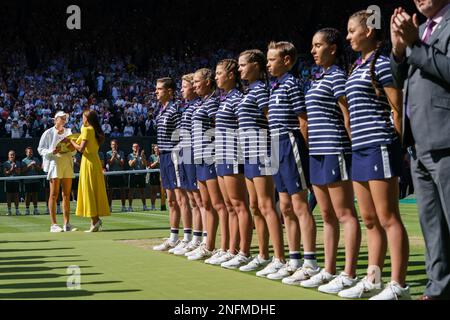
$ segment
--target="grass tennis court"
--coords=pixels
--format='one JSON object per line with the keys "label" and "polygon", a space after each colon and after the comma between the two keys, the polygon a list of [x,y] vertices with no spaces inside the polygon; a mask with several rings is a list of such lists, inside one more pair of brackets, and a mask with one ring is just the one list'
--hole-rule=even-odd
{"label": "grass tennis court", "polygon": [[[185,258],[152,251],[151,247],[168,235],[168,212],[154,211],[150,212],[118,213],[114,212],[112,216],[104,219],[104,232],[88,234],[79,232],[53,234],[49,233],[49,219],[48,215],[34,216],[5,216],[6,206],[1,204],[0,213],[0,299],[162,299],[166,300],[177,299],[185,300],[198,299],[257,299],[266,300],[289,299],[337,299],[337,297],[320,293],[314,290],[288,286],[276,281],[256,277],[254,273],[245,273],[208,265],[198,261],[189,261]],[[425,271],[424,254],[424,244],[418,220],[416,205],[405,200],[400,207],[410,240],[410,255],[407,281],[410,286],[413,298],[421,295],[427,280]],[[81,290],[68,290],[66,283],[68,279],[67,268],[73,265],[79,266],[81,271]],[[363,276],[367,265],[367,250],[363,226],[363,240],[358,267],[358,276]],[[315,214],[318,227],[318,262],[323,267],[322,222],[316,209]],[[89,220],[72,216],[72,224],[82,230],[88,230]],[[338,273],[342,268],[344,257],[341,233],[341,246],[338,257]],[[388,262],[383,274],[384,280],[388,282],[390,267]],[[257,253],[257,243],[254,235],[252,249],[252,254]],[[118,201],[115,205],[115,211],[120,209]],[[58,222],[62,223],[62,216],[58,214]],[[21,208],[22,215],[25,208]]]}

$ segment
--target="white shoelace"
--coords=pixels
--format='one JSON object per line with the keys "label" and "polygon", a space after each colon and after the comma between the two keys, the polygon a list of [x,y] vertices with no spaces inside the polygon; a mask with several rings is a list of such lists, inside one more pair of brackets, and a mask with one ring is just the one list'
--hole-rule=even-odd
{"label": "white shoelace", "polygon": [[390,289],[393,294],[393,295],[395,298],[395,300],[398,300],[398,295],[395,290],[394,287],[394,286],[391,282],[389,283],[388,284],[385,290],[388,288]]}
{"label": "white shoelace", "polygon": [[373,288],[373,284],[368,281],[366,277],[364,278],[355,286],[359,289],[364,291],[362,292],[367,292],[371,290]]}
{"label": "white shoelace", "polygon": [[[342,285],[340,286],[345,287],[345,283],[344,282],[346,278],[345,276],[340,274],[328,283],[333,284]],[[322,279],[324,279],[323,277]]]}

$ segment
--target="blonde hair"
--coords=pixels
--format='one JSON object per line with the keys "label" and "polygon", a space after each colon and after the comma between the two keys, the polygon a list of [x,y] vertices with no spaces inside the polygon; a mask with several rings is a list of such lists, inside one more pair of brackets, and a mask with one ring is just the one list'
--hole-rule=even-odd
{"label": "blonde hair", "polygon": [[206,68],[203,68],[196,70],[195,74],[199,74],[201,75],[203,79],[211,81],[210,82],[211,88],[216,89],[216,85],[214,72],[210,69]]}
{"label": "blonde hair", "polygon": [[282,58],[286,57],[284,56],[289,56],[293,66],[296,62],[298,57],[297,55],[297,51],[294,45],[290,42],[284,41],[279,42],[271,41],[268,46],[268,50],[273,49],[278,50]]}
{"label": "blonde hair", "polygon": [[190,74],[186,74],[182,76],[182,81],[184,81],[189,82],[192,86],[193,84],[194,73],[188,73]]}

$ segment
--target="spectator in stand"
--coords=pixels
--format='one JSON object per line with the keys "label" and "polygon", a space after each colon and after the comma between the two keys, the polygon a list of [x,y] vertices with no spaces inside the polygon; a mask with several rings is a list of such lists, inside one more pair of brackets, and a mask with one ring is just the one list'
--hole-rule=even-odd
{"label": "spectator in stand", "polygon": [[106,137],[109,137],[111,135],[112,129],[110,124],[109,123],[109,119],[105,119],[103,125],[102,124],[102,129],[104,132]]}
{"label": "spectator in stand", "polygon": [[[25,194],[25,202],[26,208],[25,215],[30,215],[30,208],[29,210],[31,199],[33,202],[33,208],[34,206],[33,215],[39,215],[38,204],[38,192],[42,189],[43,185],[42,181],[38,179],[24,179],[23,182]],[[38,158],[33,156],[33,151],[32,147],[27,147],[25,150],[26,158],[22,159],[21,170],[21,174],[25,176],[31,176],[40,175],[42,172],[42,163]]]}
{"label": "spectator in stand", "polygon": [[127,124],[124,129],[123,134],[124,137],[130,137],[135,135],[135,129],[131,122],[131,118],[129,118]]}
{"label": "spectator in stand", "polygon": [[110,138],[117,138],[122,136],[123,135],[119,132],[119,128],[116,126],[114,126],[113,131],[110,136],[112,137]]}
{"label": "spectator in stand", "polygon": [[14,119],[12,123],[11,130],[11,138],[14,139],[18,139],[22,137],[21,131],[22,131],[19,126],[18,121],[17,119]]}
{"label": "spectator in stand", "polygon": [[[5,190],[7,198],[8,216],[11,216],[11,202],[14,201],[15,207],[15,212],[16,216],[20,216],[19,207],[19,197],[20,181],[18,180],[16,181],[5,181]],[[16,156],[15,151],[11,150],[8,153],[8,159],[3,165],[3,172],[5,177],[12,177],[19,176],[21,171],[20,163],[16,162]]]}

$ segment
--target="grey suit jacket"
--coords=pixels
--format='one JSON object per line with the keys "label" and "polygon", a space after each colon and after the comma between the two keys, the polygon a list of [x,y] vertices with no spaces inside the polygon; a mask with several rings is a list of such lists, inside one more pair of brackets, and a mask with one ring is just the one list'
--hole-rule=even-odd
{"label": "grey suit jacket", "polygon": [[[450,9],[436,28],[429,41],[429,45],[419,41],[407,50],[406,59],[401,63],[397,63],[391,54],[391,62],[394,84],[397,88],[404,88],[403,125],[403,141],[405,146],[415,144],[418,155],[434,150],[450,148]],[[425,25],[421,25],[419,30],[421,38],[425,30]],[[409,108],[410,119],[406,118],[405,107]]]}

